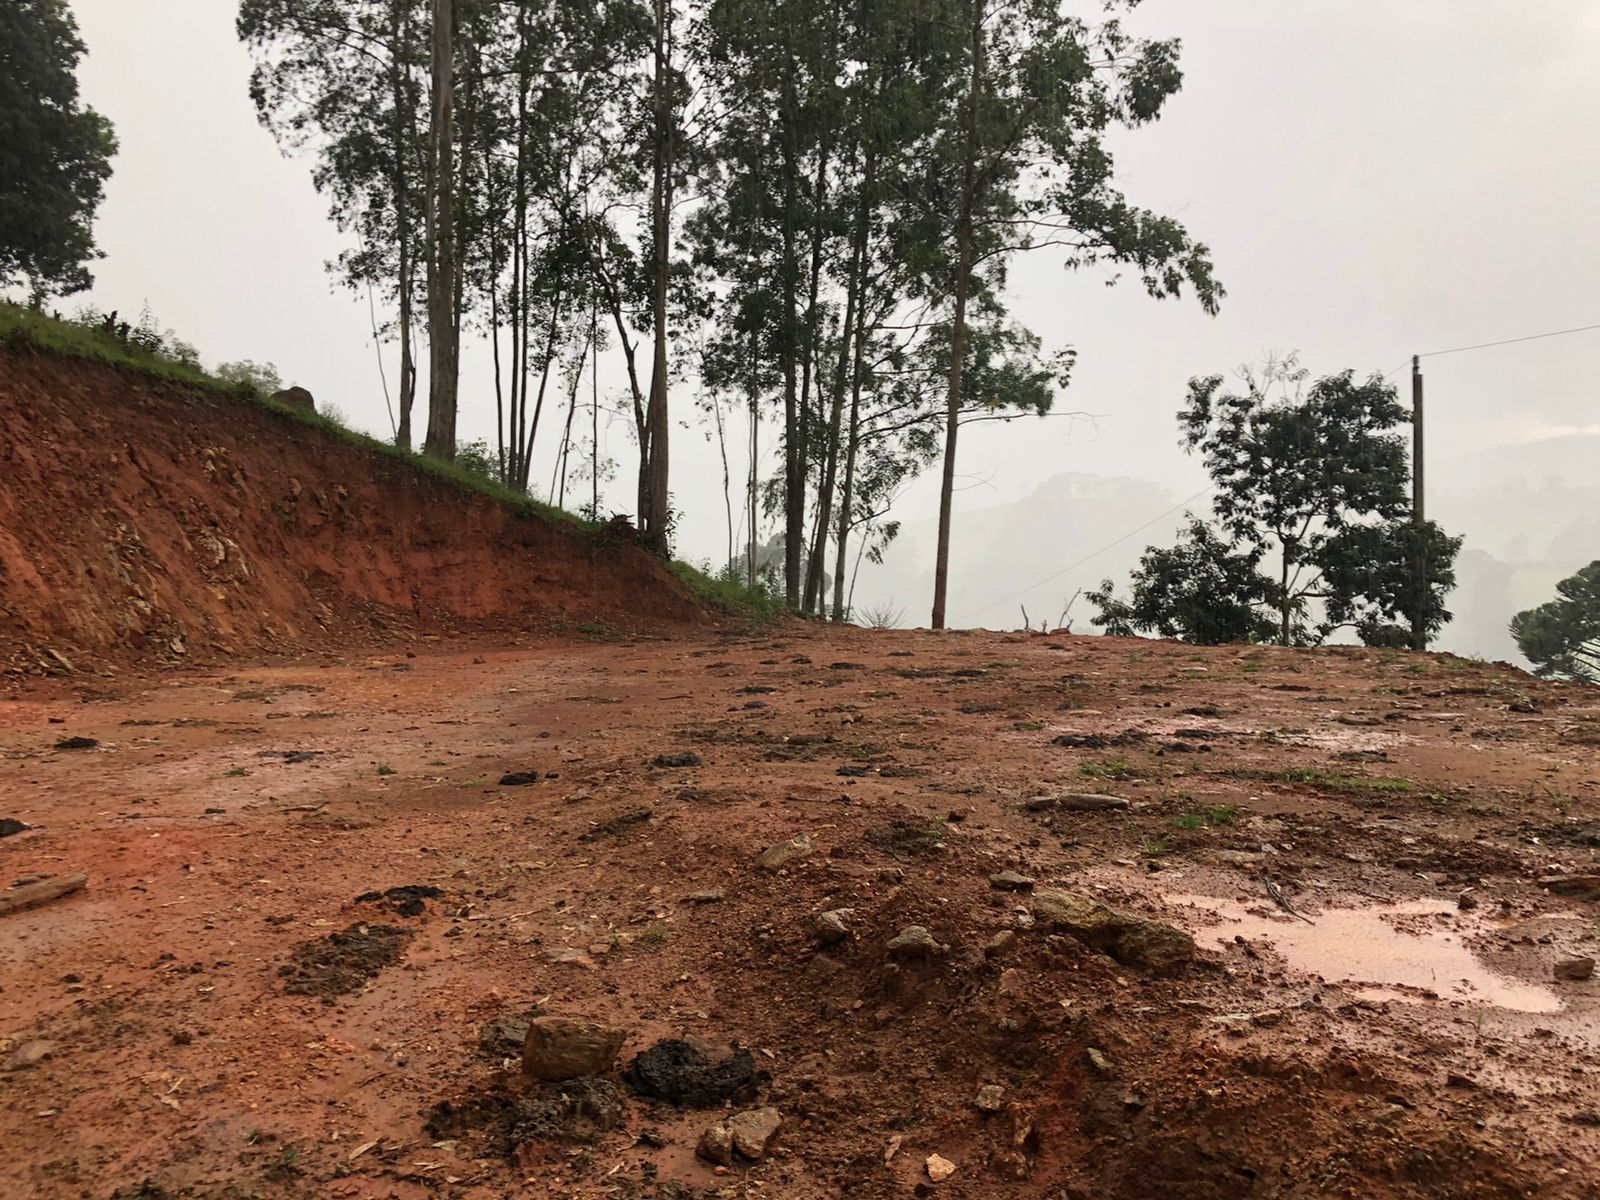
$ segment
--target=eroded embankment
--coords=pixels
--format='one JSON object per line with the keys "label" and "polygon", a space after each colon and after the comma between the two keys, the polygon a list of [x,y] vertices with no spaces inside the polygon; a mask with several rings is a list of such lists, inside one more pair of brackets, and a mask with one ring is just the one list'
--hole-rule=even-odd
{"label": "eroded embankment", "polygon": [[106,366],[0,346],[0,669],[27,672],[85,667],[99,661],[157,661],[302,650],[431,629],[543,630],[598,621],[627,628],[704,620],[697,604],[661,566],[636,548],[560,521],[526,514],[264,406]]}

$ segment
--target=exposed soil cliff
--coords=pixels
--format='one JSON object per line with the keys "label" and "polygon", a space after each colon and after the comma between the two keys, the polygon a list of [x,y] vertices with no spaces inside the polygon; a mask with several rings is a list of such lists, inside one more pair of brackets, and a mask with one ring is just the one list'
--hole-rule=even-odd
{"label": "exposed soil cliff", "polygon": [[523,513],[267,407],[105,366],[0,346],[0,664],[27,671],[113,660],[161,661],[300,650],[428,629],[546,630],[596,621],[633,628],[705,620],[697,604],[668,572],[637,548],[558,520]]}

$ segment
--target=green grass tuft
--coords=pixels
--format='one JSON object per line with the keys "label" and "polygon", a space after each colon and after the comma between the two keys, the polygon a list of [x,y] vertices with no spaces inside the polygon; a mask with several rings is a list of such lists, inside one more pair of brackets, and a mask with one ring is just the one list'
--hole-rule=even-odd
{"label": "green grass tuft", "polygon": [[697,567],[684,562],[674,561],[667,568],[701,604],[716,610],[747,618],[754,623],[768,623],[787,611],[783,601],[760,582],[752,588],[743,578],[727,571],[712,575],[707,565]]}
{"label": "green grass tuft", "polygon": [[1079,773],[1085,777],[1110,780],[1128,780],[1140,778],[1140,771],[1133,764],[1121,759],[1083,763],[1079,768]]}
{"label": "green grass tuft", "polygon": [[1241,811],[1238,806],[1226,804],[1218,804],[1202,809],[1192,810],[1173,817],[1170,822],[1177,828],[1190,831],[1215,826],[1231,826],[1237,822]]}
{"label": "green grass tuft", "polygon": [[1412,790],[1412,783],[1404,779],[1358,776],[1317,768],[1293,769],[1276,771],[1258,768],[1234,767],[1224,769],[1218,774],[1230,778],[1310,786],[1330,791],[1354,793],[1369,792],[1408,792]]}

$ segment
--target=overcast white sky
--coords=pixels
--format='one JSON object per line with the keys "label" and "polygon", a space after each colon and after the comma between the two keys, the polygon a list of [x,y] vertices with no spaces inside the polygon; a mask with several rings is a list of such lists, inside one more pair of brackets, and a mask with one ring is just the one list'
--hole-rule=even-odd
{"label": "overcast white sky", "polygon": [[[1220,318],[1206,318],[1192,302],[1150,302],[1134,285],[1107,289],[1099,277],[1066,275],[1045,251],[1014,270],[1015,312],[1051,345],[1073,344],[1081,353],[1077,379],[1061,406],[1100,414],[1097,431],[1066,420],[973,427],[962,442],[963,506],[1015,500],[1058,472],[1083,471],[1155,480],[1186,496],[1204,481],[1177,447],[1174,416],[1187,378],[1296,348],[1313,372],[1390,370],[1411,354],[1600,322],[1600,4],[1574,0],[1145,0],[1134,22],[1141,31],[1182,36],[1187,83],[1161,123],[1119,141],[1120,178],[1134,201],[1179,215],[1211,247],[1229,295]],[[286,159],[256,120],[245,89],[251,63],[232,32],[236,6],[225,0],[72,0],[90,52],[81,74],[84,97],[115,122],[121,145],[98,230],[105,258],[89,300],[135,314],[145,301],[209,360],[266,359],[376,435],[389,431],[364,300],[332,290],[322,267],[342,246],[302,161]],[[1452,460],[1490,447],[1600,428],[1594,379],[1600,332],[1427,361],[1433,485],[1442,491],[1473,484],[1450,476]],[[723,541],[720,475],[700,431],[676,433],[674,497],[686,514],[681,547],[686,556],[718,555]],[[463,436],[489,436],[494,418],[484,354],[469,349],[463,387]],[[612,507],[630,511],[631,448],[619,423],[610,445],[625,467]],[[905,517],[925,516],[937,504],[931,477],[905,497]],[[1019,545],[1019,570],[1035,566]]]}

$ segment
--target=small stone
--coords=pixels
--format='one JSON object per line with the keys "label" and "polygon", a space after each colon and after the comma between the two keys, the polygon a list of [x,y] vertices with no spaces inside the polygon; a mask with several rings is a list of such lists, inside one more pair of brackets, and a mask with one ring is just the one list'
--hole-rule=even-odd
{"label": "small stone", "polygon": [[697,1156],[704,1160],[717,1165],[721,1168],[731,1164],[733,1157],[733,1145],[732,1134],[727,1125],[722,1122],[706,1130],[702,1135],[696,1149]]}
{"label": "small stone", "polygon": [[987,957],[995,957],[1002,953],[1016,941],[1016,932],[1010,929],[1004,929],[995,934],[985,946],[984,952]]}
{"label": "small stone", "polygon": [[606,1073],[612,1069],[626,1036],[624,1030],[583,1019],[561,1016],[540,1016],[530,1022],[523,1052],[523,1069],[529,1076],[548,1082],[557,1082]]}
{"label": "small stone", "polygon": [[1595,961],[1592,957],[1580,956],[1559,961],[1554,968],[1555,979],[1567,981],[1581,981],[1590,979],[1594,973]]}
{"label": "small stone", "polygon": [[1031,892],[1035,886],[1035,879],[1008,870],[990,876],[989,881],[991,888],[999,891],[1012,892]]}
{"label": "small stone", "polygon": [[31,827],[23,822],[14,818],[0,818],[0,837],[12,836],[27,830]]}
{"label": "small stone", "polygon": [[683,898],[683,902],[696,905],[703,905],[721,902],[725,896],[724,890],[706,890],[689,893]]}
{"label": "small stone", "polygon": [[1131,803],[1125,798],[1095,793],[1068,793],[1061,795],[1041,795],[1030,798],[1025,805],[1031,811],[1053,810],[1086,812],[1127,810]]}
{"label": "small stone", "polygon": [[1110,1075],[1112,1071],[1111,1063],[1099,1049],[1089,1046],[1085,1051],[1085,1055],[1093,1069],[1102,1075]]}
{"label": "small stone", "polygon": [[783,1117],[777,1108],[765,1107],[742,1112],[709,1128],[702,1136],[697,1147],[697,1154],[706,1161],[723,1166],[732,1166],[736,1157],[752,1162],[759,1162],[765,1157],[771,1141],[782,1126]]}
{"label": "small stone", "polygon": [[542,952],[545,960],[553,964],[579,967],[585,969],[595,969],[595,963],[585,951],[570,947],[549,947]]}
{"label": "small stone", "polygon": [[974,1100],[975,1106],[982,1111],[992,1113],[1000,1111],[1004,1105],[1004,1089],[998,1084],[988,1084],[980,1088]]}
{"label": "small stone", "polygon": [[952,1176],[956,1170],[956,1164],[937,1154],[927,1156],[925,1167],[929,1178],[935,1183],[943,1182]]}
{"label": "small stone", "polygon": [[692,752],[675,753],[658,755],[653,761],[653,765],[658,768],[688,768],[702,765],[702,761],[696,753]]}
{"label": "small stone", "polygon": [[17,1045],[4,1061],[3,1067],[4,1071],[16,1071],[33,1067],[53,1054],[56,1043],[46,1040],[30,1040]]}
{"label": "small stone", "polygon": [[1469,911],[1477,908],[1479,903],[1475,896],[1469,891],[1464,891],[1457,896],[1457,906],[1460,911]]}
{"label": "small stone", "polygon": [[760,857],[759,864],[763,870],[776,872],[791,863],[806,858],[812,851],[812,844],[808,834],[800,834],[793,839],[770,846]]}
{"label": "small stone", "polygon": [[727,1122],[732,1138],[734,1150],[742,1157],[754,1162],[759,1161],[765,1156],[770,1142],[780,1129],[783,1121],[782,1115],[776,1108],[764,1107],[739,1113]]}
{"label": "small stone", "polygon": [[889,941],[886,948],[890,957],[899,960],[924,959],[942,952],[946,948],[937,941],[925,926],[913,925],[907,927]]}
{"label": "small stone", "polygon": [[825,911],[817,916],[815,924],[815,933],[818,943],[823,946],[831,946],[851,938],[851,932],[845,920],[853,911],[848,909]]}

